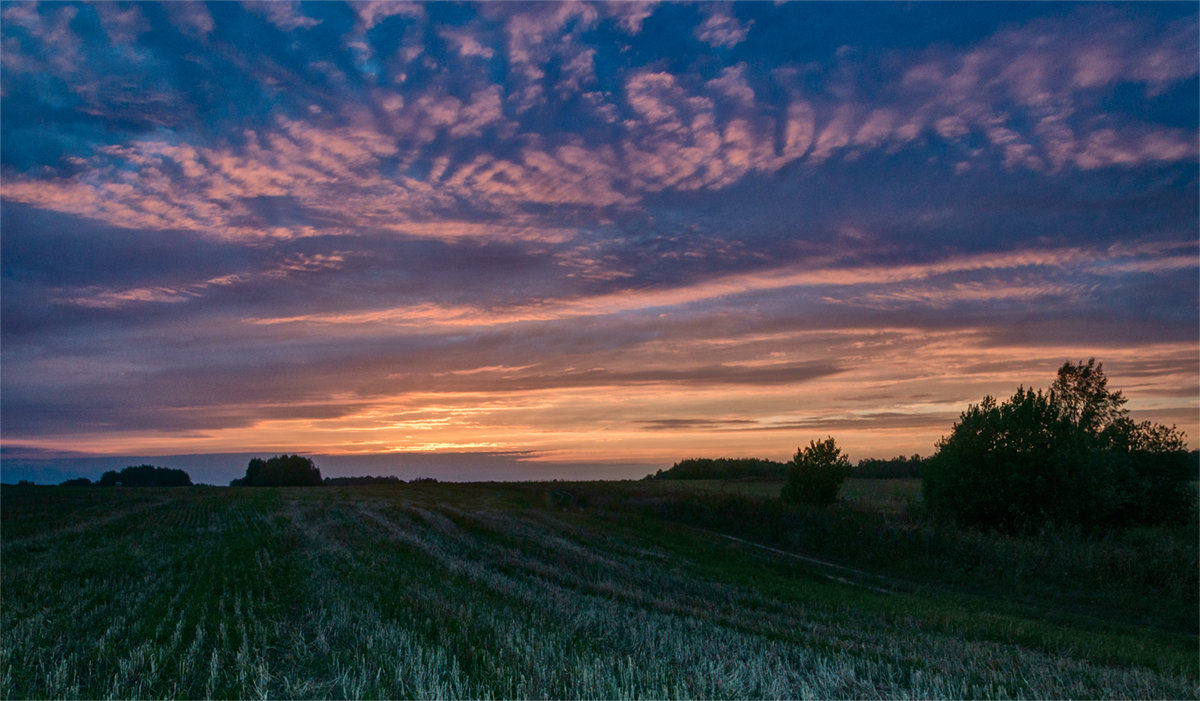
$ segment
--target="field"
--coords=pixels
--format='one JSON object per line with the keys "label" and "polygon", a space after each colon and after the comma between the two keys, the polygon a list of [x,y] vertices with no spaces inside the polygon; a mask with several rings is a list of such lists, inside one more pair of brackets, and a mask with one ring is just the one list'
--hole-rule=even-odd
{"label": "field", "polygon": [[[1084,602],[1070,588],[1038,598],[1021,594],[1054,579],[1032,567],[990,588],[991,575],[949,565],[943,579],[916,555],[909,566],[881,567],[868,551],[838,550],[838,523],[878,523],[945,559],[939,535],[896,525],[916,496],[911,483],[864,480],[847,484],[847,503],[820,515],[782,515],[789,528],[828,529],[804,540],[786,528],[773,536],[738,513],[773,513],[768,485],[643,483],[415,484],[376,487],[116,489],[6,486],[0,494],[2,522],[0,690],[4,698],[296,697],[553,698],[933,697],[1010,698],[1056,697],[1193,698],[1199,696],[1193,544],[1163,546],[1150,533],[1079,553],[1074,575],[1115,583]],[[1001,569],[1045,554],[1048,542],[996,545]],[[1161,550],[1170,570],[1144,575],[1126,559]],[[1144,576],[1152,583],[1136,597],[1121,594]],[[989,548],[979,540],[951,541],[965,548]]]}
{"label": "field", "polygon": [[[846,480],[839,493],[841,499],[873,511],[888,513],[900,513],[905,511],[915,502],[919,502],[921,498],[921,483],[919,478],[905,479],[851,479]],[[658,483],[680,491],[695,490],[720,494],[732,494],[760,498],[771,498],[779,496],[783,483],[783,479],[715,480],[695,480],[665,481]]]}

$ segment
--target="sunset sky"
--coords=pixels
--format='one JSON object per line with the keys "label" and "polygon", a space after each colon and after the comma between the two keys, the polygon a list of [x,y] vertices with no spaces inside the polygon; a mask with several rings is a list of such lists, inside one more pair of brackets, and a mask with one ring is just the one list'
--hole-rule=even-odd
{"label": "sunset sky", "polygon": [[[0,193],[3,480],[64,476],[68,457],[302,452],[330,470],[479,478],[640,476],[688,456],[788,458],[807,441],[832,435],[853,459],[931,452],[961,411],[989,393],[1006,399],[1019,386],[1048,387],[1062,362],[1096,357],[1137,418],[1178,425],[1194,448],[1200,431],[1200,251],[1198,247],[1198,12],[1196,3],[647,4],[237,3],[95,4],[0,2]],[[246,465],[215,455],[200,472],[227,482]]]}

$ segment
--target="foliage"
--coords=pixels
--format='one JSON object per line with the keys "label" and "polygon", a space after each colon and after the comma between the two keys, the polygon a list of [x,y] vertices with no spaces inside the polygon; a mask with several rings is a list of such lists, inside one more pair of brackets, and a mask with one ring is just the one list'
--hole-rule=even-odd
{"label": "foliage", "polygon": [[830,437],[823,441],[811,441],[808,447],[798,450],[793,460],[788,466],[785,482],[782,491],[782,497],[787,501],[815,504],[829,504],[836,501],[838,492],[843,482],[853,470],[848,458],[837,448],[834,438]]}
{"label": "foliage", "polygon": [[91,480],[85,477],[81,477],[77,478],[69,479],[60,483],[60,486],[88,486],[92,485]]}
{"label": "foliage", "polygon": [[162,487],[191,486],[192,482],[189,475],[184,470],[144,465],[124,467],[120,472],[110,471],[105,472],[97,484],[101,486],[146,487]]}
{"label": "foliage", "polygon": [[245,477],[231,481],[231,486],[322,486],[321,474],[311,458],[287,454],[273,457],[265,461],[259,458],[250,459]]}
{"label": "foliage", "polygon": [[648,479],[664,479],[687,480],[716,479],[768,478],[779,478],[785,474],[787,465],[776,461],[756,458],[690,458],[679,461],[666,471],[660,470]]}
{"label": "foliage", "polygon": [[900,456],[889,459],[861,458],[850,475],[855,478],[868,478],[891,479],[920,477],[923,467],[928,460],[915,453],[912,457]]}
{"label": "foliage", "polygon": [[1048,393],[1020,387],[1008,401],[999,404],[991,395],[964,411],[927,466],[923,478],[924,503],[932,514],[964,523],[1010,531],[1033,531],[1051,524],[1073,524],[1090,529],[1184,521],[1191,512],[1195,496],[1189,484],[1190,463],[1183,436],[1176,428],[1129,420],[1122,393],[1108,390],[1102,366],[1092,359],[1085,363],[1065,363]]}

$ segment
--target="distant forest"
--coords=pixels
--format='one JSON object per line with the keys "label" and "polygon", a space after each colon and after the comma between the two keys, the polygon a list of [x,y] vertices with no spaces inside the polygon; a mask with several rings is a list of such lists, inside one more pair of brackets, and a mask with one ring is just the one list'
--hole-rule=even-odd
{"label": "distant forest", "polygon": [[[789,463],[757,458],[689,458],[677,462],[670,469],[658,471],[646,479],[684,480],[707,479],[783,479]],[[889,459],[868,458],[860,460],[851,473],[852,478],[919,478],[923,467],[929,459],[915,454],[909,457],[899,456]]]}
{"label": "distant forest", "polygon": [[183,470],[147,465],[125,467],[121,471],[110,470],[104,473],[99,481],[94,483],[84,477],[70,479],[62,482],[60,486],[82,486],[119,487],[172,487],[193,485],[190,476]]}

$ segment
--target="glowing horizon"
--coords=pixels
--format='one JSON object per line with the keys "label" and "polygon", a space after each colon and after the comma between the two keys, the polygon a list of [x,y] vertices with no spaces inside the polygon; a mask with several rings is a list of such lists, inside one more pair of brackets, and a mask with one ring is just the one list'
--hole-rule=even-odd
{"label": "glowing horizon", "polygon": [[1200,446],[1200,197],[1197,8],[1179,4],[798,5],[285,3],[2,3],[1,297],[3,458],[44,455],[159,455],[292,452],[328,455],[476,454],[518,456],[516,466],[616,463],[665,466],[688,456],[789,457],[810,440],[832,435],[853,459],[930,453],[966,405],[1024,387],[1048,387],[1062,362],[1097,358],[1137,419],[1176,425]]}

